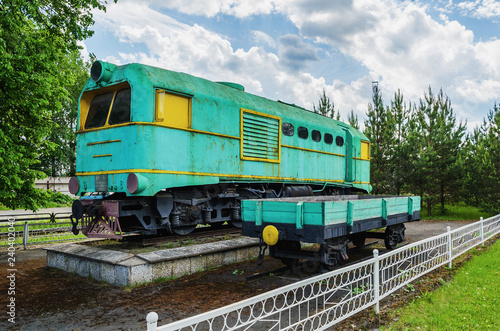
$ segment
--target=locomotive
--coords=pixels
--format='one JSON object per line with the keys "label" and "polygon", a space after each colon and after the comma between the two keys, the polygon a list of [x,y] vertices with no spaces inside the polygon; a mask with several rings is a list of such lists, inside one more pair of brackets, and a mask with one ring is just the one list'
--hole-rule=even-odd
{"label": "locomotive", "polygon": [[372,191],[369,180],[370,166],[370,142],[361,132],[346,124],[306,110],[293,104],[272,100],[247,93],[242,85],[228,82],[214,82],[186,74],[135,63],[119,66],[97,60],[91,67],[91,76],[84,86],[79,100],[76,157],[76,176],[70,179],[69,189],[72,194],[82,197],[73,203],[73,232],[80,221],[83,234],[92,238],[122,238],[125,233],[138,232],[148,235],[169,233],[188,234],[201,223],[219,227],[225,222],[242,228],[241,205],[243,200],[312,196],[329,196]]}

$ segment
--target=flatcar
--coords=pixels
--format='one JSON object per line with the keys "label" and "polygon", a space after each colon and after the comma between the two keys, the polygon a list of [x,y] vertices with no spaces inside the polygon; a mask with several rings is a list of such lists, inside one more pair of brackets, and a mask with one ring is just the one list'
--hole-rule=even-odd
{"label": "flatcar", "polygon": [[372,191],[369,180],[370,166],[370,142],[361,132],[344,123],[313,113],[293,104],[268,99],[245,92],[244,87],[236,83],[214,82],[186,74],[135,63],[119,66],[97,60],[91,67],[91,76],[84,86],[79,100],[76,157],[76,176],[70,179],[69,188],[71,193],[82,197],[73,203],[73,230],[80,221],[82,230],[87,237],[122,238],[125,233],[161,234],[166,233],[187,234],[200,224],[208,224],[217,228],[226,222],[241,228],[241,200],[344,194]]}
{"label": "flatcar", "polygon": [[[318,196],[265,199],[249,199],[242,201],[243,234],[251,237],[260,238],[261,253],[258,260],[262,260],[264,253],[268,245],[270,256],[279,259],[285,264],[292,267],[300,260],[319,262],[323,270],[330,270],[340,263],[349,259],[349,241],[358,247],[364,247],[366,238],[376,238],[383,239],[387,249],[393,249],[405,240],[405,223],[420,220],[420,197],[415,196],[336,195],[338,196]],[[302,249],[302,243],[320,244],[316,249]],[[375,231],[371,230],[384,228],[384,232]]]}

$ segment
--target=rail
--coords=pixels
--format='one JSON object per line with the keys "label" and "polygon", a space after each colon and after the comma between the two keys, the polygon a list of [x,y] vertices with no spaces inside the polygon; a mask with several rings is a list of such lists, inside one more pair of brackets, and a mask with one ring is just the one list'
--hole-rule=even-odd
{"label": "rail", "polygon": [[181,330],[324,330],[345,319],[369,307],[375,306],[375,312],[379,314],[379,304],[382,299],[423,275],[439,267],[448,264],[451,269],[453,259],[500,233],[500,214],[451,231],[449,226],[447,232],[382,254],[375,250],[373,258],[359,263],[320,275],[217,309],[159,327],[157,326],[158,316],[154,311],[147,315],[147,330]]}

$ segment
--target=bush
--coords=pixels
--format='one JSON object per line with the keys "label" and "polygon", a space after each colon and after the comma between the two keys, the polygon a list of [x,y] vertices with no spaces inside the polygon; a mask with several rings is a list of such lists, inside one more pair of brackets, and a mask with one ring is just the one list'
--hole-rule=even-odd
{"label": "bush", "polygon": [[56,191],[47,190],[49,191],[46,191],[47,197],[46,202],[44,207],[48,207],[48,208],[52,207],[56,207],[59,205],[68,205],[72,203],[74,199],[69,196],[66,195]]}

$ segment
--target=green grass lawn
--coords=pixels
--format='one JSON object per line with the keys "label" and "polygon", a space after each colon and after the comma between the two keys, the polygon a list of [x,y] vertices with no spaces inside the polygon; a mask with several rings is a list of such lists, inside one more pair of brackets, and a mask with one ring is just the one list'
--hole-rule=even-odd
{"label": "green grass lawn", "polygon": [[481,216],[485,219],[495,215],[497,213],[490,212],[490,213],[482,211],[478,207],[467,206],[463,204],[458,204],[456,205],[445,205],[445,213],[441,213],[440,207],[433,208],[432,214],[429,218],[427,211],[427,207],[424,205],[421,206],[421,219],[424,220],[428,219],[435,220],[453,221],[468,220],[479,220]]}
{"label": "green grass lawn", "polygon": [[500,272],[500,241],[498,241],[488,249],[475,256],[464,265],[456,274],[453,279],[435,292],[422,294],[420,298],[413,302],[400,312],[398,322],[388,327],[382,328],[382,330],[500,330]]}

